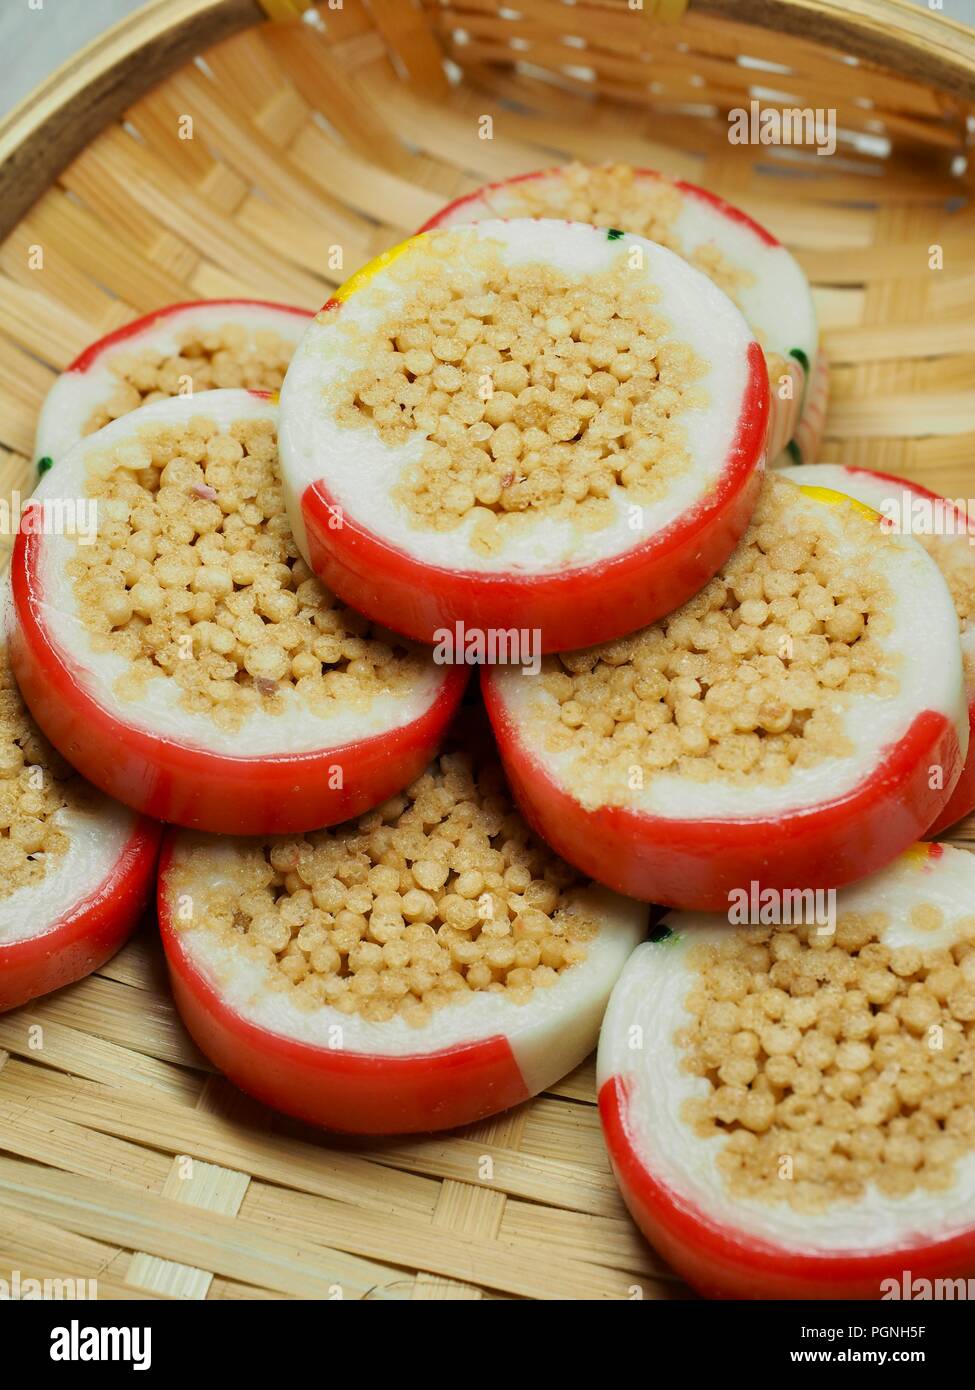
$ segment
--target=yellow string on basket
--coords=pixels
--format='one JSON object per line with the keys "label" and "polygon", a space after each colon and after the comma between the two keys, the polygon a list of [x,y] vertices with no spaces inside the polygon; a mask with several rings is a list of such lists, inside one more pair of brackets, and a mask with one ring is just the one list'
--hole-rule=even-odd
{"label": "yellow string on basket", "polygon": [[688,8],[690,0],[643,0],[643,8],[646,14],[653,19],[668,23],[674,23],[680,20]]}
{"label": "yellow string on basket", "polygon": [[282,21],[300,18],[303,13],[313,7],[315,0],[257,0],[271,21]]}

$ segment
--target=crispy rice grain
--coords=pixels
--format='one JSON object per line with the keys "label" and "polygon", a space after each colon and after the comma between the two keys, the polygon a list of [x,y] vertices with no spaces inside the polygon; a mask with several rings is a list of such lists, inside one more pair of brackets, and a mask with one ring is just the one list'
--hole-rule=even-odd
{"label": "crispy rice grain", "polygon": [[[573,910],[573,892],[586,882],[531,834],[514,806],[497,762],[476,762],[464,753],[446,753],[401,794],[353,823],[301,836],[253,842],[244,855],[238,877],[208,888],[186,928],[202,925],[234,950],[243,950],[269,967],[272,987],[290,992],[301,1006],[311,1010],[324,1005],[379,1023],[399,1016],[418,1028],[428,1023],[436,1010],[480,992],[504,993],[521,1004],[583,959],[599,927],[581,910]],[[169,888],[185,892],[209,875],[206,849],[192,851]]]}
{"label": "crispy rice grain", "polygon": [[376,332],[361,340],[356,353],[368,365],[350,373],[331,389],[336,420],[348,428],[371,426],[388,445],[404,445],[418,429],[428,437],[421,459],[406,469],[394,494],[415,526],[446,532],[470,522],[474,552],[491,556],[502,549],[508,536],[540,514],[569,519],[582,530],[600,530],[617,518],[617,488],[631,501],[652,502],[690,465],[681,415],[706,400],[698,381],[707,368],[688,345],[674,340],[656,305],[657,289],[628,267],[624,251],[612,269],[578,280],[544,264],[506,265],[494,241],[476,242],[448,233],[429,241],[428,254],[409,257],[408,270],[392,264],[390,277],[410,275],[407,301]]}
{"label": "crispy rice grain", "polygon": [[190,383],[194,393],[210,389],[235,387],[276,392],[281,386],[295,346],[270,329],[251,330],[240,324],[231,323],[204,330],[190,326],[178,333],[178,352],[168,355],[150,347],[119,353],[107,359],[107,366],[118,382],[111,394],[92,411],[81,432],[86,436],[146,403],[186,394],[186,383]]}
{"label": "crispy rice grain", "polygon": [[49,866],[67,851],[70,836],[60,822],[64,810],[88,810],[92,801],[90,789],[57,754],[37,728],[26,709],[11,671],[6,647],[0,643],[0,898],[41,882]]}
{"label": "crispy rice grain", "polygon": [[730,261],[717,246],[709,242],[691,250],[683,241],[675,227],[687,195],[665,179],[640,178],[632,167],[623,164],[588,167],[574,163],[563,170],[564,177],[553,186],[545,180],[530,179],[506,186],[505,192],[512,204],[506,204],[505,216],[554,217],[622,229],[658,243],[677,253],[711,278],[731,298],[736,300],[739,291],[755,283],[755,275]]}
{"label": "crispy rice grain", "polygon": [[[741,307],[741,292],[755,284],[756,275],[731,261],[713,242],[706,242],[693,249],[686,245],[675,226],[687,195],[666,180],[638,177],[632,166],[620,165],[589,167],[575,163],[564,170],[564,181],[554,187],[542,180],[526,180],[505,189],[514,202],[506,207],[505,216],[560,217],[629,231],[666,246],[708,276],[731,299]],[[765,350],[770,385],[775,392],[789,365],[784,357],[768,350],[762,326],[751,323],[752,332]]]}
{"label": "crispy rice grain", "polygon": [[168,675],[180,686],[180,705],[189,712],[209,714],[220,728],[237,731],[257,709],[277,716],[294,707],[293,696],[314,713],[328,716],[340,703],[365,705],[382,692],[407,692],[425,673],[425,661],[414,647],[339,603],[298,556],[285,512],[273,421],[244,418],[223,431],[203,416],[176,426],[146,426],[114,448],[91,451],[88,460],[88,495],[99,502],[99,535],[93,546],[77,546],[68,568],[83,619],[93,636],[95,649],[125,656],[130,664],[114,686],[120,698],[139,700],[153,676]]}
{"label": "crispy rice grain", "polygon": [[[975,552],[971,548],[971,538],[969,538],[969,548],[964,550],[958,538],[949,535],[927,534],[922,531],[913,531],[913,535],[925,548],[940,568],[948,584],[959,619],[960,631],[963,637],[970,632],[975,621]],[[975,687],[975,652],[962,648],[966,683],[970,688]]]}
{"label": "crispy rice grain", "polygon": [[[891,919],[878,912],[840,915],[834,935],[818,934],[815,926],[749,928],[730,932],[723,943],[693,948],[694,984],[685,1004],[694,1021],[676,1034],[686,1072],[708,1079],[708,1095],[685,1102],[681,1116],[700,1137],[726,1136],[716,1162],[731,1195],[786,1203],[800,1211],[818,1211],[834,1203],[860,1199],[870,1183],[886,1196],[900,1198],[919,1190],[938,1192],[951,1188],[957,1162],[975,1147],[975,933],[970,918],[956,924],[954,946],[889,948],[880,940]],[[911,913],[930,922],[944,914],[933,904],[923,904]]]}
{"label": "crispy rice grain", "polygon": [[[878,639],[890,631],[891,591],[879,568],[864,562],[865,545],[846,553],[812,508],[795,504],[800,495],[790,481],[769,477],[744,540],[719,575],[682,608],[640,632],[601,646],[543,659],[541,687],[552,699],[535,702],[532,713],[545,747],[554,754],[572,753],[568,776],[585,805],[626,802],[656,774],[671,771],[699,781],[717,778],[742,784],[787,782],[793,770],[852,752],[838,712],[848,694],[892,695],[898,686]],[[852,508],[843,517],[847,534],[863,536],[871,524]],[[886,541],[871,529],[870,546],[881,550]]]}

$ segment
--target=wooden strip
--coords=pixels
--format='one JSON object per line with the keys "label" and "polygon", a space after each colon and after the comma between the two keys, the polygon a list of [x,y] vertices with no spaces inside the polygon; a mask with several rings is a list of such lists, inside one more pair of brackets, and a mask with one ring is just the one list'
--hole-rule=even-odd
{"label": "wooden strip", "polygon": [[[186,1154],[174,1158],[162,1189],[162,1196],[210,1211],[236,1216],[240,1210],[250,1181],[249,1174],[194,1160]],[[199,1300],[207,1298],[214,1277],[212,1272],[140,1252],[132,1256],[126,1283],[152,1292]],[[210,1078],[201,1094],[197,1108],[203,1113],[224,1119],[231,1119],[250,1106],[239,1092],[234,1093],[222,1079]]]}
{"label": "wooden strip", "polygon": [[[269,25],[261,24],[242,31],[223,41],[207,48],[205,55],[206,72],[237,103],[250,120],[256,111],[261,114],[278,102],[284,90],[294,97],[298,95],[292,84],[291,64],[279,60],[270,41],[277,34],[293,35],[301,44],[313,43],[319,38],[320,29],[310,21],[302,24]],[[299,103],[304,111],[303,122],[318,101],[305,102],[299,98]]]}
{"label": "wooden strip", "polygon": [[[941,387],[948,390],[970,390],[975,377],[975,353],[942,358],[918,359],[911,363],[912,379],[917,389],[925,392]],[[892,381],[895,374],[901,370],[903,364],[891,363],[889,369]]]}
{"label": "wooden strip", "polygon": [[[161,223],[187,243],[253,285],[253,295],[298,303],[314,303],[321,295],[324,284],[280,259],[270,266],[265,251],[239,228],[231,219],[218,211],[189,185],[175,175],[173,170],[121,132],[109,131],[93,152],[100,160],[103,176],[157,217]],[[287,246],[278,248],[286,257]]]}
{"label": "wooden strip", "polygon": [[204,1211],[151,1194],[134,1194],[114,1184],[0,1158],[0,1209],[13,1208],[91,1238],[115,1240],[121,1245],[137,1244],[150,1253],[203,1268],[211,1268],[239,1280],[307,1298],[334,1299],[338,1288],[360,1297],[376,1285],[377,1265],[319,1244],[271,1235],[240,1218]]}
{"label": "wooden strip", "polygon": [[523,1152],[515,1154],[454,1136],[449,1143],[443,1139],[400,1141],[364,1150],[374,1161],[463,1182],[478,1182],[478,1171],[483,1158],[490,1157],[493,1167],[493,1185],[504,1192],[555,1206],[598,1214],[615,1214],[619,1211],[618,1196],[599,1173],[558,1158],[530,1149],[527,1141],[522,1143]]}
{"label": "wooden strip", "polygon": [[648,0],[646,12],[649,18],[662,23],[676,24],[683,18],[690,0]]}
{"label": "wooden strip", "polygon": [[[201,1162],[194,1162],[188,1178],[181,1175],[179,1164],[175,1162],[162,1189],[162,1196],[189,1205],[235,1217],[249,1182],[248,1176]],[[127,1278],[132,1286],[154,1294],[166,1294],[172,1297],[200,1300],[207,1298],[214,1278],[213,1273],[190,1265],[140,1252],[131,1257]]]}
{"label": "wooden strip", "polygon": [[827,423],[827,436],[831,438],[861,437],[866,439],[915,438],[930,435],[957,434],[975,429],[975,400],[970,392],[933,393],[908,397],[898,396],[876,396],[870,399],[838,400],[830,407]]}
{"label": "wooden strip", "polygon": [[[950,385],[930,382],[926,391],[921,384],[922,363],[917,358],[887,362],[863,362],[842,368],[855,395],[845,393],[842,383],[826,419],[825,432],[830,439],[838,435],[843,439],[843,460],[855,466],[873,466],[886,472],[901,473],[907,462],[907,440],[911,435],[951,433],[956,426],[952,418]],[[864,324],[925,322],[927,282],[915,279],[877,281],[867,287],[864,309]],[[940,219],[923,207],[906,204],[888,206],[877,213],[877,237],[884,242],[928,246]],[[935,388],[941,405],[936,418],[923,416],[935,399]],[[876,409],[886,400],[891,407],[882,419]]]}
{"label": "wooden strip", "polygon": [[830,330],[824,337],[832,364],[844,363],[893,361],[903,358],[938,357],[975,351],[975,328],[970,321],[955,323],[913,321]]}
{"label": "wooden strip", "polygon": [[873,158],[869,163],[851,168],[845,159],[841,171],[831,162],[824,168],[824,158],[817,165],[809,162],[787,164],[781,159],[776,160],[774,169],[764,164],[743,168],[743,196],[758,194],[777,197],[781,202],[818,204],[826,202],[849,204],[867,202],[874,207],[907,200],[941,206],[957,192],[956,183],[948,170],[937,168],[933,159],[929,160],[930,168],[922,179],[911,173],[911,166],[894,150],[881,162]]}
{"label": "wooden strip", "polygon": [[[506,1194],[493,1186],[493,1162],[485,1155],[484,1168],[478,1173],[482,1180],[479,1186],[450,1180],[443,1180],[432,1224],[475,1239],[495,1240],[499,1234],[508,1200]],[[525,1120],[525,1106],[473,1126],[468,1135],[474,1143],[483,1142],[486,1147],[517,1151]],[[478,1287],[420,1273],[413,1292],[413,1301],[465,1300],[474,1302],[484,1294]]]}
{"label": "wooden strip", "polygon": [[595,1105],[596,1099],[595,1058],[593,1056],[579,1066],[576,1070],[548,1089],[546,1094]]}
{"label": "wooden strip", "polygon": [[[525,1154],[542,1157],[557,1152],[562,1160],[578,1171],[591,1173],[594,1179],[608,1171],[608,1162],[596,1107],[580,1106],[543,1096],[533,1105],[522,1137],[522,1147]],[[606,1214],[618,1214],[621,1208],[615,1202],[611,1208],[603,1207]]]}
{"label": "wooden strip", "polygon": [[[930,256],[928,245],[904,244],[873,245],[868,248],[847,247],[842,257],[816,247],[799,250],[797,256],[808,277],[815,283],[838,285],[852,284],[859,285],[881,279],[927,278],[933,274],[929,261]],[[944,254],[945,265],[957,275],[973,262],[971,241],[954,235],[950,237],[942,235],[938,238]],[[953,282],[946,282],[950,287],[944,292],[947,299],[951,299]]]}
{"label": "wooden strip", "polygon": [[[130,136],[134,134],[156,155],[196,188],[214,190],[211,181],[221,162],[207,140],[198,137],[194,114],[171,81],[162,89],[150,93],[127,111],[123,129]],[[231,173],[216,201],[223,211],[231,211],[248,186],[248,180]],[[150,221],[151,213],[140,214]]]}
{"label": "wooden strip", "polygon": [[270,138],[252,121],[245,121],[232,101],[221,94],[218,88],[198,71],[187,70],[172,78],[169,88],[181,108],[193,118],[194,140],[212,150],[250,186],[260,188],[265,195],[282,208],[293,209],[312,220],[328,220],[332,209],[302,167],[292,162]]}
{"label": "wooden strip", "polygon": [[[86,1177],[119,1181],[138,1193],[148,1189],[162,1189],[163,1197],[226,1213],[239,1210],[247,1184],[246,1174],[229,1174],[205,1164],[196,1164],[189,1182],[181,1182],[174,1172],[165,1173],[166,1163],[159,1154],[116,1139],[92,1135],[79,1124],[20,1107],[8,1107],[0,1101],[0,1117],[10,1122],[6,1147],[19,1154]],[[210,1285],[210,1275],[168,1259],[136,1256],[125,1272],[126,1283],[148,1284],[153,1291],[186,1297],[203,1297]],[[376,1281],[385,1286],[390,1272],[382,1266],[353,1267],[353,1273]],[[0,1228],[4,1208],[0,1205]]]}
{"label": "wooden strip", "polygon": [[[133,237],[133,227],[117,220],[109,223],[96,216],[90,207],[56,189],[51,195],[41,200],[31,215],[41,240],[55,248],[58,257],[69,255],[74,266],[95,282],[107,288],[125,304],[130,317],[185,298],[185,281],[161,244],[158,227],[150,247],[141,247]],[[69,184],[77,192],[83,192],[83,181],[78,177],[70,177]],[[71,299],[58,299],[61,308],[73,308]],[[120,315],[113,315],[113,327],[125,321]],[[90,330],[84,347],[94,335]]]}
{"label": "wooden strip", "polygon": [[819,207],[813,212],[806,206],[800,209],[791,208],[788,201],[764,199],[747,196],[742,199],[743,209],[792,249],[806,247],[831,248],[845,252],[853,248],[869,246],[873,242],[876,212],[828,206]]}
{"label": "wooden strip", "polygon": [[[34,470],[30,459],[23,454],[7,450],[0,444],[0,495],[9,498],[13,492],[18,491],[25,497],[33,490]],[[0,536],[0,573],[5,569],[12,546],[12,537]]]}
{"label": "wooden strip", "polygon": [[381,1212],[412,1212],[430,1218],[436,1199],[435,1185],[415,1174],[382,1173],[357,1153],[329,1151],[303,1140],[277,1137],[261,1128],[226,1122],[215,1124],[211,1116],[163,1102],[155,1103],[131,1092],[122,1097],[112,1089],[31,1068],[27,1075],[21,1063],[10,1062],[7,1076],[0,1075],[0,1097],[12,1102],[16,1094],[29,1097],[33,1106],[72,1123],[83,1123],[98,1132],[146,1145],[168,1154],[190,1153],[215,1165],[246,1172],[287,1187],[353,1203],[366,1203]]}
{"label": "wooden strip", "polygon": [[[264,62],[270,54],[286,68],[289,77],[310,107],[317,108],[324,92],[328,93],[329,123],[344,140],[350,150],[369,162],[372,167],[401,171],[408,166],[409,159],[396,134],[386,123],[379,109],[363,102],[358,96],[354,85],[321,32],[304,27],[281,26],[264,30],[260,36]],[[315,174],[315,166],[311,165],[308,173]]]}
{"label": "wooden strip", "polygon": [[821,287],[812,285],[812,296],[821,335],[830,333],[836,330],[857,327],[862,321],[864,309],[864,291],[859,287],[853,288]]}
{"label": "wooden strip", "polygon": [[400,1265],[446,1276],[454,1280],[533,1298],[617,1298],[626,1296],[623,1280],[616,1271],[609,1271],[576,1255],[552,1262],[547,1252],[528,1246],[510,1247],[499,1241],[461,1235],[431,1224],[338,1204],[327,1204],[299,1193],[283,1196],[280,1189],[253,1184],[243,1211],[254,1220],[259,1212],[272,1229],[306,1234],[344,1250],[354,1250],[364,1256],[389,1259]]}
{"label": "wooden strip", "polygon": [[12,1013],[0,1015],[0,1045],[24,1060],[41,1060],[46,1067],[92,1080],[120,1090],[150,1091],[167,1095],[178,1103],[193,1105],[201,1092],[200,1076],[110,1042],[89,1031],[85,1032],[50,1021],[39,1021],[29,1005]]}
{"label": "wooden strip", "polygon": [[[100,1301],[105,1300],[129,1302],[142,1301],[155,1301],[159,1296],[126,1286],[101,1277],[90,1285],[82,1286],[77,1278],[60,1273],[60,1264],[43,1264],[24,1260],[0,1243],[0,1268],[17,1271],[21,1298],[38,1297],[70,1301],[77,1315],[77,1304],[90,1297]],[[37,1281],[36,1285],[28,1285],[29,1280]],[[68,1233],[58,1232],[64,1238]],[[45,1286],[50,1292],[44,1292]],[[37,1287],[41,1292],[34,1292]]]}
{"label": "wooden strip", "polygon": [[932,312],[940,316],[949,317],[956,314],[967,316],[970,323],[975,312],[975,272],[962,276],[938,277],[929,288],[928,303]]}
{"label": "wooden strip", "polygon": [[51,1116],[22,1098],[8,1100],[8,1089],[4,1082],[0,1103],[0,1117],[4,1126],[0,1146],[6,1152],[74,1175],[107,1180],[139,1195],[158,1190],[162,1187],[168,1167],[167,1161],[162,1155],[135,1144],[101,1134],[79,1123]]}
{"label": "wooden strip", "polygon": [[[57,303],[68,305],[72,313],[92,324],[94,337],[125,322],[126,308],[74,266],[71,242],[48,241],[33,219],[25,219],[0,248],[0,267],[7,276],[34,292],[42,284],[44,294]],[[39,267],[37,260],[38,248],[43,258]],[[43,201],[60,195],[51,194]]]}
{"label": "wooden strip", "polygon": [[63,304],[57,304],[46,296],[6,279],[0,293],[0,331],[46,363],[61,370],[91,341],[91,327]]}
{"label": "wooden strip", "polygon": [[271,1300],[278,1301],[287,1300],[288,1296],[273,1290],[259,1288],[236,1281],[215,1276],[212,1282],[208,1301],[240,1301]]}
{"label": "wooden strip", "polygon": [[[252,285],[248,281],[227,272],[207,261],[201,261],[191,278],[192,299],[251,297],[254,293]],[[304,306],[310,308],[320,307],[317,300]]]}
{"label": "wooden strip", "polygon": [[[614,102],[594,102],[585,85],[572,89],[549,73],[544,80],[528,71],[472,63],[466,70],[467,81],[451,98],[454,105],[466,97],[481,104],[502,102],[506,110],[531,109],[530,121],[541,116],[558,123],[563,135],[552,143],[557,149],[606,128],[606,139],[588,158],[601,163],[609,157],[640,163],[634,156],[617,152],[617,137],[627,146],[640,124],[656,149],[691,166],[682,175],[698,182],[702,155],[710,150],[743,169],[754,191],[761,185],[768,189],[773,165],[778,198],[784,200],[783,180],[790,183],[789,200],[814,195],[819,186],[823,196],[851,204],[861,202],[869,190],[871,202],[902,200],[943,201],[957,191],[957,179],[951,176],[950,169],[930,152],[923,177],[918,177],[918,162],[894,148],[884,159],[864,151],[828,160],[814,155],[799,162],[797,150],[765,146],[756,165],[748,147],[728,146],[728,121],[698,107],[693,119],[671,114],[666,122],[667,147],[653,140],[660,130],[660,121],[635,106],[630,109]],[[642,162],[669,169],[657,155]],[[628,128],[619,129],[621,116],[629,117]]]}
{"label": "wooden strip", "polygon": [[[606,162],[607,158],[640,166],[657,168],[669,174],[693,181],[700,173],[701,161],[698,156],[688,155],[654,137],[658,132],[652,120],[626,111],[566,97],[553,111],[529,115],[500,103],[496,95],[460,90],[454,95],[452,104],[475,128],[479,114],[490,114],[506,140],[518,140],[535,150],[535,168],[546,167],[567,157],[593,163]],[[537,90],[538,84],[511,82],[512,95],[524,94],[524,89]]]}
{"label": "wooden strip", "polygon": [[[140,206],[130,198],[124,184],[106,178],[103,171],[102,142],[98,142],[74,161],[62,175],[61,184],[72,200],[81,203],[86,210],[110,230],[110,235],[120,239],[138,253],[141,258],[168,278],[180,284],[186,280],[197,260],[197,254],[192,248],[161,225],[150,209]],[[185,294],[180,290],[175,296],[167,294],[164,302],[186,299]],[[207,189],[210,196],[216,197],[216,189]]]}
{"label": "wooden strip", "polygon": [[[975,432],[950,439],[923,438],[906,442],[900,469],[905,476],[944,496],[967,499],[972,493],[971,461],[975,450]],[[965,822],[966,834],[975,824],[970,820]]]}
{"label": "wooden strip", "polygon": [[448,86],[443,64],[443,53],[430,31],[421,8],[410,0],[370,0],[369,9],[385,41],[416,86],[432,96],[446,95]]}
{"label": "wooden strip", "polygon": [[479,182],[497,180],[527,172],[554,161],[540,159],[538,150],[533,146],[498,135],[505,128],[500,120],[493,139],[480,139],[477,117],[427,102],[383,71],[374,68],[357,77],[357,86],[362,92],[364,100],[384,106],[400,128],[409,131],[412,139],[421,149],[452,165],[477,174]]}
{"label": "wooden strip", "polygon": [[413,181],[382,169],[339,145],[315,124],[309,124],[297,139],[291,151],[293,159],[307,167],[310,177],[324,188],[340,193],[343,203],[369,219],[384,220],[392,215],[400,226],[409,230],[417,228],[438,211],[444,199],[421,188]]}
{"label": "wooden strip", "polygon": [[0,1270],[12,1272],[15,1268],[36,1278],[96,1281],[98,1297],[121,1297],[141,1299],[150,1296],[136,1290],[129,1290],[113,1280],[108,1273],[118,1249],[97,1240],[86,1238],[8,1207],[0,1209]]}
{"label": "wooden strip", "polygon": [[615,1214],[619,1210],[617,1193],[597,1174],[536,1152],[516,1154],[457,1136],[377,1143],[359,1142],[353,1155],[335,1147],[327,1151],[298,1137],[277,1137],[226,1126],[216,1129],[192,1110],[148,1102],[131,1094],[123,1098],[110,1088],[32,1069],[27,1076],[19,1063],[11,1062],[15,1082],[0,1076],[0,1094],[9,1096],[8,1085],[24,1087],[34,1103],[48,1112],[108,1133],[154,1146],[167,1153],[192,1152],[208,1161],[249,1172],[270,1181],[343,1200],[365,1202],[387,1211],[415,1210],[432,1214],[436,1194],[420,1174],[480,1185],[480,1164],[486,1155],[493,1165],[493,1185],[506,1193],[596,1214]]}
{"label": "wooden strip", "polygon": [[137,990],[147,990],[165,994],[167,982],[167,969],[154,919],[150,914],[144,921],[141,927],[113,957],[99,968],[98,975],[105,979],[117,981]]}
{"label": "wooden strip", "polygon": [[[352,271],[371,258],[368,239],[363,236],[347,236],[338,229],[290,211],[284,216],[278,206],[258,196],[247,198],[235,215],[235,223],[273,256],[283,236],[287,239],[290,257],[293,262],[321,279],[315,298],[302,301],[300,306],[316,311],[328,296],[332,288],[342,282]],[[204,262],[193,279],[198,286],[226,278],[223,270]],[[336,247],[341,251],[344,269],[327,269]]]}
{"label": "wooden strip", "polygon": [[315,0],[257,0],[261,7],[272,21],[281,22],[298,18],[314,5]]}
{"label": "wooden strip", "polygon": [[[492,1241],[496,1236],[505,1200],[503,1194],[477,1190],[467,1185],[446,1180],[441,1184],[439,1197],[433,1220],[435,1225],[461,1234]],[[412,1301],[478,1301],[483,1298],[484,1291],[476,1285],[420,1272],[415,1282],[412,1293]]]}
{"label": "wooden strip", "polygon": [[9,340],[0,340],[0,444],[19,453],[28,454],[32,452],[36,420],[41,404],[54,379],[54,373],[28,354],[15,347]]}
{"label": "wooden strip", "polygon": [[505,1204],[498,1232],[499,1239],[517,1245],[547,1249],[556,1260],[564,1253],[572,1255],[584,1250],[587,1259],[611,1269],[630,1271],[662,1283],[681,1285],[680,1281],[646,1242],[628,1215],[600,1217],[558,1209],[551,1209],[509,1198]]}
{"label": "wooden strip", "polygon": [[214,1069],[192,1043],[183,1028],[170,997],[161,992],[149,998],[111,980],[91,976],[67,989],[33,1002],[31,1008],[33,1016],[44,1024],[51,1021],[92,1034],[157,1059],[207,1071]]}

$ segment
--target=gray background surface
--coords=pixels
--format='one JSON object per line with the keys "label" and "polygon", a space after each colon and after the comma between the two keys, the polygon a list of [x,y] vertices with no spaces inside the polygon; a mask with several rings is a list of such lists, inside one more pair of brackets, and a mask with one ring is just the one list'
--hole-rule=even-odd
{"label": "gray background surface", "polygon": [[[48,74],[95,36],[124,16],[139,8],[143,0],[0,0],[0,114],[12,107]],[[975,0],[943,0],[943,15],[975,26]],[[929,0],[912,0],[916,5],[927,6]]]}

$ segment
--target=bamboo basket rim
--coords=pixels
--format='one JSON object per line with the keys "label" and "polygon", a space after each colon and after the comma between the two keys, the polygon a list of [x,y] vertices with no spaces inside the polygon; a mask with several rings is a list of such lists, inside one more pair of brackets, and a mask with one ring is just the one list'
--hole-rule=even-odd
{"label": "bamboo basket rim", "polygon": [[[246,295],[317,308],[340,278],[322,269],[320,223],[364,260],[476,185],[575,157],[593,163],[602,148],[703,184],[763,221],[797,255],[812,283],[833,373],[824,459],[905,474],[954,497],[966,486],[975,449],[974,353],[975,265],[967,190],[948,162],[964,148],[963,102],[975,100],[975,33],[897,0],[700,0],[689,7],[687,32],[701,39],[701,15],[767,43],[776,25],[807,55],[831,35],[838,51],[871,50],[882,24],[885,83],[906,150],[823,168],[766,168],[749,152],[732,155],[721,132],[675,122],[662,143],[653,118],[578,87],[550,85],[478,54],[458,85],[433,86],[455,17],[489,12],[488,0],[418,0],[409,13],[423,31],[415,70],[395,47],[400,0],[347,0],[338,34],[266,21],[258,0],[154,0],[80,53],[0,123],[0,491],[27,488],[33,417],[49,381],[86,343],[165,303]],[[688,1291],[635,1231],[613,1182],[598,1129],[592,1060],[536,1100],[461,1133],[361,1143],[317,1134],[267,1112],[232,1089],[193,1048],[174,1013],[153,934],[145,930],[94,976],[0,1019],[0,1263],[38,1275],[97,1274],[103,1296],[209,1298],[320,1297],[338,1282],[352,1298],[677,1298]],[[167,123],[189,108],[213,137],[179,153]],[[23,259],[34,242],[51,244],[51,283],[33,281]],[[481,111],[497,118],[493,145],[470,134]],[[238,90],[267,67],[251,110]],[[927,267],[931,242],[946,253],[943,279]],[[949,837],[965,847],[975,842],[975,817]],[[671,54],[681,27],[659,25],[660,44]],[[301,8],[304,0],[266,0],[275,13]],[[541,14],[560,9],[553,0],[525,0]],[[607,0],[579,0],[595,13],[610,11]],[[413,148],[394,137],[424,128]],[[44,1050],[37,1055],[30,1030],[43,1028]],[[193,1157],[192,1178],[179,1177],[183,1156]],[[728,77],[720,54],[706,70]],[[139,156],[151,171],[136,188]]]}

